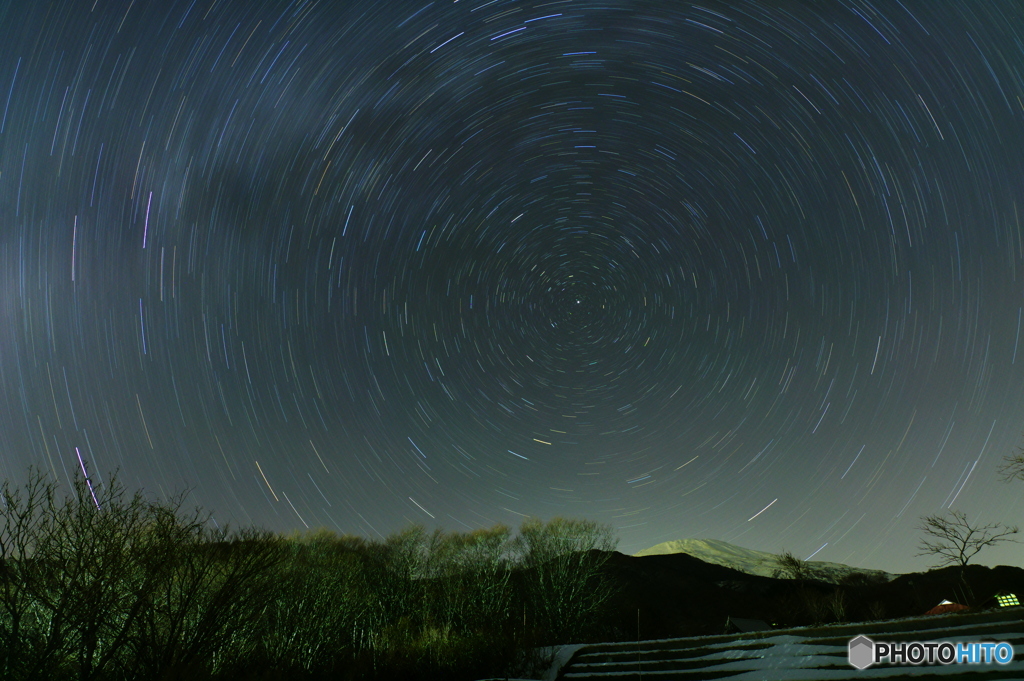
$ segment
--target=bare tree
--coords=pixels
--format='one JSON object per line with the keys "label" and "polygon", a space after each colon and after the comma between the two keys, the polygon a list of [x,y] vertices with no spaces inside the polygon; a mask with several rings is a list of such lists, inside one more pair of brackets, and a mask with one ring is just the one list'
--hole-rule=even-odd
{"label": "bare tree", "polygon": [[923,517],[919,528],[925,535],[919,546],[919,551],[915,556],[934,556],[938,562],[933,567],[939,567],[950,565],[966,566],[970,560],[984,548],[1008,541],[1018,541],[1010,536],[1018,533],[1017,526],[1007,526],[1000,523],[992,523],[985,525],[974,525],[968,521],[966,513],[954,510],[945,515],[932,515]]}
{"label": "bare tree", "polygon": [[511,547],[511,529],[498,525],[489,529],[481,529],[468,533],[436,531],[429,539],[430,560],[428,566],[431,589],[429,607],[433,621],[458,629],[482,629],[495,626],[508,618],[512,602],[510,551]]}
{"label": "bare tree", "polygon": [[38,545],[46,541],[47,534],[55,530],[48,521],[44,511],[55,504],[57,485],[48,479],[43,472],[30,468],[28,481],[23,492],[5,481],[0,489],[0,678],[22,678],[28,675],[34,660],[39,659],[44,641],[38,608],[34,600],[33,587],[40,569],[36,554]]}
{"label": "bare tree", "polygon": [[226,529],[211,530],[204,525],[206,517],[199,509],[185,516],[176,505],[157,509],[160,515],[152,514],[154,543],[162,562],[159,572],[150,566],[148,572],[158,577],[146,593],[147,601],[134,627],[130,647],[131,670],[146,678],[168,678],[169,670],[180,672],[194,665],[201,667],[213,660],[222,661],[227,650],[239,647],[236,640],[251,636],[258,621],[276,600],[278,578],[277,569],[285,558],[283,542],[266,531],[248,528],[233,532]]}
{"label": "bare tree", "polygon": [[808,562],[796,557],[791,551],[786,550],[774,557],[775,565],[772,576],[778,578],[787,578],[803,582],[809,579],[813,576],[813,571]]}
{"label": "bare tree", "polygon": [[1018,448],[1017,452],[1005,456],[1002,463],[997,470],[1004,481],[1020,480],[1024,482],[1024,448]]}
{"label": "bare tree", "polygon": [[538,519],[529,519],[523,522],[512,548],[524,570],[525,599],[522,606],[531,612],[532,628],[543,637],[563,642],[579,637],[587,628],[595,623],[595,616],[612,594],[612,585],[603,577],[602,568],[616,547],[617,541],[610,526],[590,521],[556,517],[546,523]]}

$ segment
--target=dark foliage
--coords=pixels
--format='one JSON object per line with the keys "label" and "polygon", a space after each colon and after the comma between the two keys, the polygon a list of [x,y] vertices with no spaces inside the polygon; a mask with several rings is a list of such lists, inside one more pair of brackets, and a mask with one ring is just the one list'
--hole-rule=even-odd
{"label": "dark foliage", "polygon": [[601,569],[615,545],[608,527],[581,520],[526,521],[516,534],[502,526],[465,533],[429,532],[416,526],[377,542],[320,531],[285,539],[262,531],[212,529],[201,511],[184,511],[184,495],[165,503],[151,502],[140,494],[129,497],[115,479],[98,491],[82,478],[67,497],[42,473],[33,472],[25,488],[0,487],[0,677],[10,681],[59,680],[97,681],[239,679],[469,679],[524,670],[534,647],[598,635],[600,615],[611,590]]}

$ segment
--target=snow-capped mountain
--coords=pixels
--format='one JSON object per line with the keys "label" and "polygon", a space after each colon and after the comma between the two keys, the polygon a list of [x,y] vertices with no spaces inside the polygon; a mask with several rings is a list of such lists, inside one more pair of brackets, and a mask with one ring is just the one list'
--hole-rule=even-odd
{"label": "snow-capped mountain", "polygon": [[[633,555],[638,557],[654,555],[685,553],[705,562],[724,566],[750,574],[770,577],[774,576],[791,577],[780,563],[778,555],[767,552],[740,547],[723,541],[711,539],[685,539],[665,542],[643,550]],[[807,561],[805,564],[809,572],[808,577],[826,582],[837,583],[852,574],[859,574],[871,579],[892,580],[896,575],[877,570],[857,568],[841,564],[821,561]]]}

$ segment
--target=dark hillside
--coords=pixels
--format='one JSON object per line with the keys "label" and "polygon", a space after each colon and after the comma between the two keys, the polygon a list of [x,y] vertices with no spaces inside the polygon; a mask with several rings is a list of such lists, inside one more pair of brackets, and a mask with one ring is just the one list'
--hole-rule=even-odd
{"label": "dark hillside", "polygon": [[650,639],[724,633],[728,617],[761,620],[781,627],[919,616],[945,599],[976,608],[991,607],[994,595],[1002,591],[1024,596],[1024,569],[1006,566],[990,567],[971,565],[963,573],[958,567],[901,575],[889,583],[853,577],[838,585],[812,580],[782,579],[752,575],[682,554],[635,557],[615,552],[605,565],[605,575],[618,587],[607,609],[608,628],[617,640]]}

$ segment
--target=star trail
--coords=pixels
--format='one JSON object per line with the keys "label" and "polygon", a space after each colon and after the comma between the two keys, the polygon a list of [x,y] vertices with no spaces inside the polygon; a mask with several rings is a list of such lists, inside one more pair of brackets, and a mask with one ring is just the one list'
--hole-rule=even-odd
{"label": "star trail", "polygon": [[[0,17],[0,475],[17,482],[35,465],[66,485],[83,460],[99,485],[115,469],[124,483],[161,498],[186,488],[219,524],[263,526],[282,533],[316,527],[377,537],[416,522],[456,530],[563,515],[611,523],[628,553],[671,539],[712,537],[752,548],[899,572],[926,567],[915,554],[920,516],[956,507],[981,522],[1017,522],[1024,512],[1020,483],[1001,483],[995,467],[1019,442],[1024,419],[1024,163],[1024,11],[1012,2],[742,2],[434,0],[397,1],[99,0],[6,3]],[[982,556],[992,562],[1020,562],[1021,548],[1009,545]]]}

